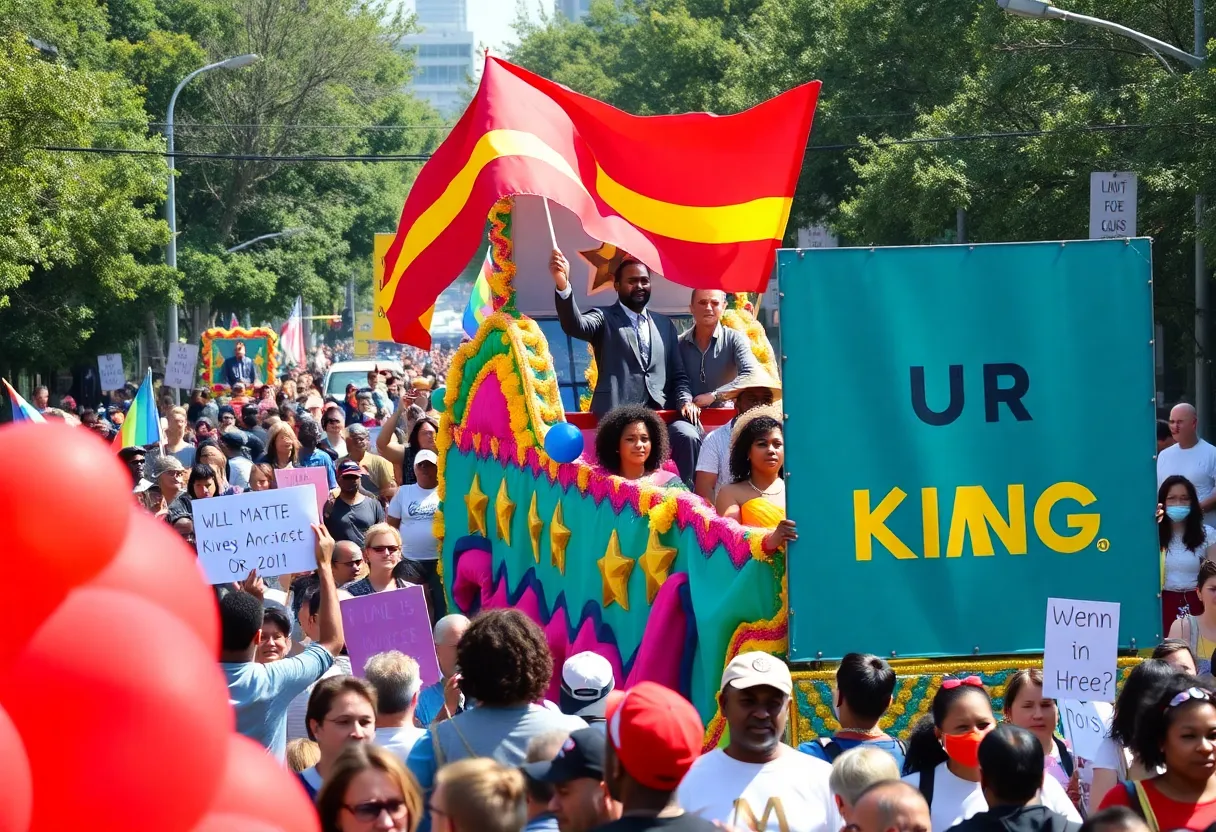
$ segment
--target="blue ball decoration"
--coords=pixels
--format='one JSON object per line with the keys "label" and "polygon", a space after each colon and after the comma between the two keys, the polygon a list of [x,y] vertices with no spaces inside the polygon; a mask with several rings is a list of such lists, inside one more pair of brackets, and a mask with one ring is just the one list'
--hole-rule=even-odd
{"label": "blue ball decoration", "polygon": [[441,413],[446,410],[445,395],[446,397],[446,388],[441,387],[432,391],[430,395],[430,408],[436,412]]}
{"label": "blue ball decoration", "polygon": [[544,442],[544,448],[550,458],[560,463],[569,463],[574,461],[582,454],[584,447],[584,440],[582,432],[575,426],[567,422],[561,422],[552,426],[545,435]]}

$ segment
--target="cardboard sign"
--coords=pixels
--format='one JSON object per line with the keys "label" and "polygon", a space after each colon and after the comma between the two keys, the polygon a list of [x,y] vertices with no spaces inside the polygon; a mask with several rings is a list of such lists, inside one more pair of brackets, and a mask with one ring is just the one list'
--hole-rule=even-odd
{"label": "cardboard sign", "polygon": [[1095,759],[1100,744],[1109,732],[1113,715],[1113,706],[1106,702],[1062,700],[1059,704],[1067,738],[1075,756],[1091,761]]}
{"label": "cardboard sign", "polygon": [[98,361],[101,389],[108,391],[123,389],[126,383],[125,373],[123,367],[122,354],[114,354],[98,355]]}
{"label": "cardboard sign", "polygon": [[316,538],[310,526],[318,522],[315,491],[305,486],[193,500],[193,509],[198,560],[209,583],[218,584],[244,580],[254,568],[262,577],[310,571],[316,568],[315,550]]}
{"label": "cardboard sign", "polygon": [[193,344],[177,343],[171,345],[165,371],[164,382],[166,386],[182,389],[187,389],[193,387],[199,351],[199,347]]}
{"label": "cardboard sign", "polygon": [[325,504],[328,500],[329,492],[327,470],[321,467],[296,467],[288,469],[276,469],[275,474],[276,485],[278,489],[302,486],[308,486],[314,489],[316,495],[317,511],[317,516],[322,518]]}
{"label": "cardboard sign", "polygon": [[371,656],[389,650],[397,650],[418,661],[423,687],[441,679],[426,602],[425,588],[420,586],[409,586],[405,588],[342,600],[340,605],[347,648],[355,676],[362,676],[364,665]]}
{"label": "cardboard sign", "polygon": [[1048,598],[1043,670],[1044,676],[1043,695],[1048,698],[1111,702],[1115,699],[1120,607],[1118,603]]}

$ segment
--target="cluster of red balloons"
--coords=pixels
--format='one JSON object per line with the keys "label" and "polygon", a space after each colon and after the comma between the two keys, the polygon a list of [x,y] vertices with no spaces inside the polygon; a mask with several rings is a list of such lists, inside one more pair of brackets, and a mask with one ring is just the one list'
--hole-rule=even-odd
{"label": "cluster of red balloons", "polygon": [[91,830],[182,832],[316,832],[317,815],[297,780],[259,745],[235,733],[225,680],[218,664],[219,626],[213,592],[204,582],[193,553],[173,530],[134,505],[128,473],[106,444],[87,431],[61,424],[18,423],[0,426],[0,562],[6,563],[0,656],[0,832],[41,832],[83,826]]}

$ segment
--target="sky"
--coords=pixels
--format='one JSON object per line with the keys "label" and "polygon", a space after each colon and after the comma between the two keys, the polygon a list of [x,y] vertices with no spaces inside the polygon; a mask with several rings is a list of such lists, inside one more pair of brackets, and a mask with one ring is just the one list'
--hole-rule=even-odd
{"label": "sky", "polygon": [[[478,43],[488,43],[494,52],[501,54],[505,53],[504,46],[515,39],[511,26],[516,18],[519,0],[466,0],[467,4],[468,23],[474,34]],[[525,7],[532,18],[537,19],[540,0],[525,0]],[[551,0],[547,4],[550,9],[553,4]],[[408,2],[408,7],[412,8],[413,2]]]}

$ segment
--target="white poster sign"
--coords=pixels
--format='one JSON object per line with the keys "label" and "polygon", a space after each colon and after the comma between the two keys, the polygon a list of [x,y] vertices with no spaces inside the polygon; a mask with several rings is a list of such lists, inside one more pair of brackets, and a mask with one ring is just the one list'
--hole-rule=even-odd
{"label": "white poster sign", "polygon": [[1113,706],[1105,702],[1069,700],[1060,700],[1059,705],[1065,728],[1065,736],[1069,743],[1075,756],[1090,761],[1094,760],[1099,746],[1109,731],[1113,715]]}
{"label": "white poster sign", "polygon": [[1136,174],[1131,172],[1092,172],[1090,183],[1090,239],[1136,237],[1138,180]]}
{"label": "white poster sign", "polygon": [[164,382],[166,386],[182,389],[188,389],[193,387],[199,350],[199,346],[195,344],[176,343],[171,345],[165,372]]}
{"label": "white poster sign", "polygon": [[262,577],[310,571],[316,568],[315,535],[309,526],[318,522],[316,492],[310,485],[256,492],[194,500],[193,507],[197,554],[207,580],[214,585],[244,580],[254,568]]}
{"label": "white poster sign", "polygon": [[1048,598],[1047,608],[1043,671],[1044,675],[1043,695],[1048,698],[1111,702],[1115,699],[1120,608],[1118,603]]}
{"label": "white poster sign", "polygon": [[101,389],[108,391],[123,389],[126,383],[124,368],[121,354],[106,354],[98,356],[98,361]]}

